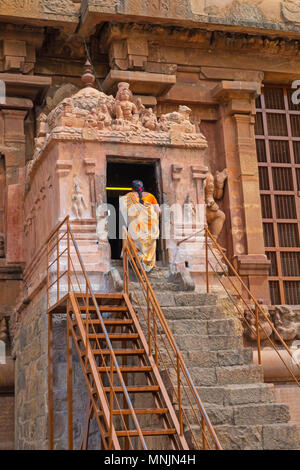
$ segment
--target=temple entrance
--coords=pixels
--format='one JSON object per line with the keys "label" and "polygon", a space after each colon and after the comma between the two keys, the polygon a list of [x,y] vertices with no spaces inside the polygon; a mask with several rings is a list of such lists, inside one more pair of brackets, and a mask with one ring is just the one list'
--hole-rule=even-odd
{"label": "temple entrance", "polygon": [[[121,258],[122,242],[121,236],[122,230],[122,217],[119,218],[119,198],[131,190],[131,181],[135,179],[143,180],[145,191],[152,193],[157,199],[159,204],[162,204],[160,185],[160,166],[158,161],[147,161],[135,159],[134,163],[113,158],[113,160],[107,159],[107,181],[106,185],[107,199],[107,203],[113,206],[117,217],[110,211],[108,218],[109,241],[111,248],[111,258],[116,260]],[[157,260],[162,260],[162,240],[158,240],[157,247]]]}

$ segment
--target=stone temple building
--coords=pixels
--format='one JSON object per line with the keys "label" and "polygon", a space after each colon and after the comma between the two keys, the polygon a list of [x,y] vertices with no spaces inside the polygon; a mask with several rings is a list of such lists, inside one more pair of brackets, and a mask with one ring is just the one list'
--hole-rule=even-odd
{"label": "stone temple building", "polygon": [[[0,449],[147,448],[300,449],[300,314],[300,0],[0,0]],[[129,192],[132,179],[140,179],[161,205],[185,207],[184,217],[162,211],[160,237],[157,241],[157,267],[148,276],[153,292],[144,277],[134,278],[139,270],[130,243],[122,245],[121,229],[113,237],[113,211],[119,212],[119,198]],[[183,392],[192,391],[203,426],[195,420]],[[167,337],[172,349],[162,349]],[[173,376],[168,366],[176,358]],[[109,387],[114,373],[119,383]],[[125,270],[128,258],[132,267],[129,273]],[[152,316],[149,324],[141,311]],[[204,427],[210,436],[203,439]]]}

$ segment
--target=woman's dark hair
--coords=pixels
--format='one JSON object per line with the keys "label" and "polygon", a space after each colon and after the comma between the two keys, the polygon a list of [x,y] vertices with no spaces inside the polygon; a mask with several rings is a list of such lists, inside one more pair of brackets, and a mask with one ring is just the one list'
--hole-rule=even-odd
{"label": "woman's dark hair", "polygon": [[142,195],[144,188],[143,182],[139,180],[133,180],[132,183],[132,187],[133,191],[137,192],[139,197],[139,202],[142,204],[144,204],[144,202],[142,198]]}

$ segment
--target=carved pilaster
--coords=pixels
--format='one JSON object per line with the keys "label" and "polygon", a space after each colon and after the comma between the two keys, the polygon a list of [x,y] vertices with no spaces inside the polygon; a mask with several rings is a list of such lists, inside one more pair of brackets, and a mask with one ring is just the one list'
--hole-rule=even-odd
{"label": "carved pilaster", "polygon": [[241,274],[248,276],[250,286],[257,297],[263,297],[265,301],[269,300],[267,281],[267,274],[269,263],[265,255],[259,189],[258,166],[257,161],[254,128],[255,110],[255,98],[260,92],[261,84],[257,82],[235,81],[222,81],[213,91],[213,97],[219,101],[221,105],[220,111],[223,134],[226,164],[228,171],[228,193],[225,199],[226,210],[232,235],[232,247],[228,248]]}

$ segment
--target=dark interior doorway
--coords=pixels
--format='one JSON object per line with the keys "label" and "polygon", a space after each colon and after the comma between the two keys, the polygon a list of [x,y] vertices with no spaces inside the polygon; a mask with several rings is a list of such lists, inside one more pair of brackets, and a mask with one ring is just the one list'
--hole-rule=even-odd
{"label": "dark interior doorway", "polygon": [[[159,166],[158,162],[125,162],[107,160],[107,180],[106,184],[107,188],[107,203],[113,206],[117,215],[116,220],[116,229],[114,228],[115,224],[114,218],[112,214],[109,214],[108,218],[109,240],[111,247],[111,255],[112,259],[120,259],[122,247],[122,240],[120,236],[119,203],[119,198],[130,191],[126,188],[131,188],[131,181],[135,179],[143,180],[145,191],[152,193],[157,199],[160,205],[161,201],[159,182]],[[161,243],[157,242],[157,260],[161,260]],[[118,188],[113,190],[108,188]]]}

